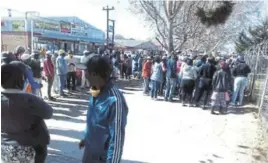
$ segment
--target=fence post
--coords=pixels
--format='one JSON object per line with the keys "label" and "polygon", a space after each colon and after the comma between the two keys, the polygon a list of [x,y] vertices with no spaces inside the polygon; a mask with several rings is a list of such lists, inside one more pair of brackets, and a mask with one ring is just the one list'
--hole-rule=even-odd
{"label": "fence post", "polygon": [[[267,89],[268,85],[268,72],[266,74],[266,78],[265,83],[263,89],[264,87],[263,92],[261,98],[261,103],[260,103],[258,116],[261,118],[261,112],[263,111],[262,108],[264,102],[265,94],[266,96],[266,91],[268,88]],[[268,69],[266,70],[268,71]]]}
{"label": "fence post", "polygon": [[254,69],[254,73],[252,79],[252,83],[250,92],[250,96],[249,99],[252,100],[252,96],[255,83],[256,77],[257,72],[258,68],[259,59],[260,51],[261,50],[259,46],[258,49],[257,56]]}

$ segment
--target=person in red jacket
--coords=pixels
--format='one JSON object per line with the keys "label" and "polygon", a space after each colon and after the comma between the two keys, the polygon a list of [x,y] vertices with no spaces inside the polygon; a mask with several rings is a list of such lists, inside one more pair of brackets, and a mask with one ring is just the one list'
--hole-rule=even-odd
{"label": "person in red jacket", "polygon": [[52,57],[52,53],[49,51],[47,51],[46,54],[46,60],[45,58],[43,67],[46,79],[48,83],[47,91],[48,99],[49,100],[53,101],[56,99],[51,96],[51,90],[53,83],[55,71],[53,63],[51,57]]}
{"label": "person in red jacket", "polygon": [[151,57],[149,56],[148,56],[146,61],[145,62],[143,66],[142,72],[142,76],[144,80],[144,88],[143,92],[144,94],[148,94],[149,90],[149,80],[151,75],[152,61]]}

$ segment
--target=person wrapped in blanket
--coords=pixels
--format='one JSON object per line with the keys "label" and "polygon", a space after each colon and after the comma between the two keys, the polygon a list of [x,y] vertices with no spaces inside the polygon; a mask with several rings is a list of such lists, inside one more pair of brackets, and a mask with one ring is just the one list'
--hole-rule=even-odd
{"label": "person wrapped in blanket", "polygon": [[[25,84],[26,85],[25,90],[25,91],[29,93],[31,92],[33,94],[37,95],[37,90],[39,90],[38,93],[40,93],[40,89],[41,89],[43,85],[35,80],[34,75],[34,73],[31,67],[30,68],[31,61],[32,63],[31,55],[26,53],[25,52],[22,56],[21,54],[21,60],[25,65],[26,69],[27,81]],[[14,61],[10,63],[16,64],[20,62],[21,61]],[[38,71],[40,71],[39,69]]]}
{"label": "person wrapped in blanket", "polygon": [[47,155],[47,145],[49,144],[50,138],[48,130],[46,125],[44,119],[51,119],[53,110],[51,106],[50,106],[40,98],[30,93],[25,92],[24,89],[26,78],[25,71],[27,71],[23,63],[19,64],[6,64],[1,66],[1,97],[2,95],[1,102],[1,163],[44,163]]}
{"label": "person wrapped in blanket", "polygon": [[228,65],[224,62],[226,61],[222,61],[218,64],[220,65],[220,69],[215,73],[212,81],[213,91],[213,93],[211,97],[211,114],[215,114],[215,109],[219,109],[219,111],[222,115],[223,114],[227,112],[227,103],[230,99],[228,92],[230,90],[231,86],[231,81],[230,76],[228,72]]}

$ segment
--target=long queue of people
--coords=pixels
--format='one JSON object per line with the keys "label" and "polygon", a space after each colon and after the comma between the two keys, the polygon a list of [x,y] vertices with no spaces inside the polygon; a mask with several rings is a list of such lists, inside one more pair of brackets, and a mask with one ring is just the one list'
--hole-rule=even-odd
{"label": "long queue of people", "polygon": [[[42,67],[37,53],[32,55],[25,53],[24,47],[18,47],[14,53],[6,52],[2,53],[1,78],[1,162],[6,163],[45,163],[48,151],[47,148],[50,142],[50,135],[44,119],[50,119],[53,114],[53,108],[38,94],[43,86],[40,81],[45,76],[48,86],[48,100],[53,100],[49,94],[52,88],[55,74],[58,81],[59,94],[64,95],[63,90],[66,84],[69,90],[75,90],[75,86],[69,86],[67,81],[74,75],[75,67],[75,62],[66,59],[65,52],[61,50],[53,54],[48,51]],[[128,107],[123,95],[114,84],[111,77],[113,69],[110,60],[105,56],[95,54],[89,55],[89,51],[85,51],[81,61],[85,67],[82,72],[85,76],[83,80],[84,86],[90,82],[89,94],[90,93],[84,136],[77,145],[77,148],[84,149],[82,159],[82,163],[89,163],[94,162],[103,163],[112,162],[119,163],[122,155],[126,125],[127,121]],[[42,69],[43,66],[44,75],[41,76]],[[53,57],[56,58],[53,63]],[[69,59],[73,57],[69,55]]]}
{"label": "long queue of people", "polygon": [[[47,82],[47,89],[46,91],[47,95],[46,97],[48,100],[55,101],[55,99],[52,95],[52,90],[55,94],[59,94],[60,96],[67,97],[66,93],[64,93],[64,89],[69,90],[67,92],[76,91],[77,80],[76,67],[77,62],[71,53],[67,53],[63,50],[55,51],[53,54],[51,51],[47,51],[43,59],[40,52],[36,51],[32,54],[26,53],[24,47],[18,46],[14,53],[10,52],[3,52],[1,57],[2,61],[2,64],[9,64],[9,63],[13,64],[20,61],[26,66],[27,72],[27,82],[25,88],[25,92],[32,93],[38,96],[42,97],[41,88],[43,87],[42,83],[42,79]],[[87,79],[87,73],[85,69],[83,69],[81,75],[81,88],[89,87],[89,83]],[[82,57],[80,62],[84,62],[85,58],[90,54],[89,51],[85,50]]]}
{"label": "long queue of people", "polygon": [[153,100],[157,100],[159,95],[163,96],[165,101],[169,101],[172,102],[176,96],[181,100],[183,106],[192,106],[199,107],[202,96],[204,98],[202,108],[205,109],[210,100],[211,108],[211,113],[215,115],[215,109],[218,109],[221,114],[227,113],[228,104],[233,105],[243,105],[244,92],[248,84],[248,75],[251,71],[250,67],[245,63],[243,55],[240,55],[236,58],[226,58],[216,59],[213,57],[206,56],[193,58],[185,56],[179,56],[174,55],[170,56],[165,55],[161,57],[159,56],[149,56],[144,59],[144,63],[142,69],[142,75],[144,82],[143,91],[144,95],[150,95]]}

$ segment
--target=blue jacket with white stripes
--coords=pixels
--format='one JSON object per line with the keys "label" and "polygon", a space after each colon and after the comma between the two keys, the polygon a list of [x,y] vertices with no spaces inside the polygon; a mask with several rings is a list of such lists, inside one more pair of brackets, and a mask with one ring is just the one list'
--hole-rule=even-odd
{"label": "blue jacket with white stripes", "polygon": [[128,107],[126,103],[125,99],[122,94],[116,86],[110,81],[103,89],[100,94],[96,97],[90,97],[89,101],[89,105],[87,113],[87,120],[85,136],[85,148],[84,157],[88,154],[91,158],[96,157],[104,157],[107,163],[119,163],[121,159],[124,141],[125,132],[125,128],[127,121]]}

